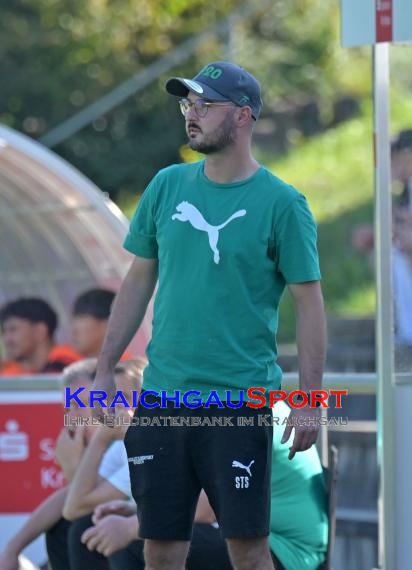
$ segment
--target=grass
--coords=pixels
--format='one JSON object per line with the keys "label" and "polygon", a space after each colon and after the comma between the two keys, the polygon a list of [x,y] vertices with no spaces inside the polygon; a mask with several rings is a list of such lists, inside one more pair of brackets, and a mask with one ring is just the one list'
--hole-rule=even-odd
{"label": "grass", "polygon": [[[351,237],[354,226],[363,223],[373,223],[373,155],[372,138],[373,120],[371,103],[364,103],[362,115],[297,146],[286,156],[267,163],[271,170],[277,175],[295,186],[306,195],[318,223],[319,251],[323,278],[322,282],[328,315],[362,316],[375,314],[375,290],[373,273],[366,257],[356,252],[352,246]],[[412,101],[407,96],[391,93],[391,132],[395,133],[402,129],[412,128]],[[286,294],[281,311],[279,340],[288,341],[294,337],[294,323],[292,303]]]}

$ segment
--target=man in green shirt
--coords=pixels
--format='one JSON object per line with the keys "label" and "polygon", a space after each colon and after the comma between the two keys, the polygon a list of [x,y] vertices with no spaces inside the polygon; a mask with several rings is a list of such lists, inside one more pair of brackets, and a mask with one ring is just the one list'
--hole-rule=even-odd
{"label": "man in green shirt", "polygon": [[[325,350],[325,324],[316,241],[316,227],[304,196],[257,163],[251,153],[252,132],[262,106],[259,83],[249,72],[229,62],[211,62],[192,79],[172,78],[166,83],[167,92],[179,97],[190,147],[206,155],[206,160],[193,164],[174,165],[159,172],[150,183],[139,204],[124,245],[135,257],[115,302],[100,360],[94,388],[113,394],[113,368],[139,326],[158,279],[159,283],[154,306],[153,335],[147,352],[149,363],[144,373],[143,396],[149,409],[139,405],[137,417],[147,416],[158,424],[130,426],[125,439],[134,497],[136,501],[148,570],[183,570],[189,545],[194,509],[200,489],[204,488],[216,514],[236,570],[273,568],[268,544],[272,429],[258,423],[258,412],[270,414],[269,408],[251,409],[244,402],[247,389],[258,386],[267,393],[280,387],[281,371],[277,363],[276,336],[279,300],[287,284],[295,303],[301,391],[320,390]],[[304,424],[296,427],[289,458],[311,446],[317,438],[317,423],[305,421],[319,416],[318,410],[306,406],[291,411],[291,419]],[[158,425],[166,398],[170,398],[164,415],[177,421],[182,417],[210,419],[211,414],[229,421],[226,427]],[[205,403],[212,393],[217,404],[194,409],[186,399],[181,407],[180,396],[190,391]],[[244,414],[253,418],[254,425],[230,426],[230,419]],[[103,421],[104,411],[97,405],[93,413]],[[288,441],[293,428],[286,428],[283,441]]]}

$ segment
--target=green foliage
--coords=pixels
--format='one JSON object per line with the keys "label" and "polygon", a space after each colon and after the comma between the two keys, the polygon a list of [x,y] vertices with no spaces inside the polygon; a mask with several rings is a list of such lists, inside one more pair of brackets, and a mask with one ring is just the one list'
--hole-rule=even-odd
{"label": "green foliage", "polygon": [[[345,315],[371,315],[375,310],[375,293],[372,269],[366,257],[354,250],[351,238],[353,229],[359,224],[373,222],[373,147],[372,128],[373,122],[371,102],[364,104],[361,116],[304,143],[284,157],[270,163],[270,167],[275,174],[292,184],[305,194],[318,222],[318,240],[323,278],[322,282],[328,314]],[[403,96],[399,91],[392,93],[391,131],[395,134],[401,129],[412,128],[412,102],[408,94]],[[282,306],[280,331],[282,340],[293,339],[293,307],[287,296]]]}
{"label": "green foliage", "polygon": [[[330,114],[331,103],[338,94],[352,92],[358,95],[366,90],[349,80],[353,75],[353,60],[360,67],[365,58],[363,51],[353,51],[354,59],[338,47],[338,11],[336,0],[296,0],[269,2],[260,1],[262,8],[244,20],[233,18],[230,39],[212,36],[191,55],[188,60],[118,107],[55,148],[57,152],[76,166],[112,196],[140,193],[156,170],[179,159],[178,148],[184,143],[185,135],[176,103],[164,93],[164,82],[169,75],[194,75],[207,61],[231,57],[255,73],[263,84],[266,116],[286,104],[289,108],[307,101],[319,101],[326,121]],[[241,7],[235,0],[224,0],[218,3],[202,0],[91,0],[87,2],[76,0],[14,0],[3,5],[0,26],[1,83],[0,100],[0,121],[37,138],[163,56],[189,38],[206,29]],[[362,81],[362,73],[355,76]]]}
{"label": "green foliage", "polygon": [[[87,3],[76,0],[16,0],[2,8],[0,43],[0,54],[2,60],[0,102],[0,121],[37,138],[87,105],[94,102],[122,82],[145,68],[196,32],[212,24],[234,7],[234,2],[224,0],[212,9],[207,2],[140,0],[136,3],[129,0],[91,0]],[[178,159],[179,138],[183,143],[182,122],[174,101],[167,97],[163,89],[165,78],[161,77],[149,87],[54,149],[81,170],[102,188],[113,196],[120,192],[141,192],[149,179],[158,168]]]}

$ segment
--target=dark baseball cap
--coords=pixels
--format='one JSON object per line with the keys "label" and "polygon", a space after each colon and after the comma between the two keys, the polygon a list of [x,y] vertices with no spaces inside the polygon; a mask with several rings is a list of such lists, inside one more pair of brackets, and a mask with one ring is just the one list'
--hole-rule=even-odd
{"label": "dark baseball cap", "polygon": [[250,106],[252,110],[252,117],[256,120],[258,119],[262,105],[260,85],[256,78],[244,69],[232,63],[224,61],[218,61],[207,64],[193,79],[178,77],[170,78],[166,84],[166,90],[171,94],[176,96],[185,97],[192,91],[208,100],[215,101],[230,101],[239,106]]}

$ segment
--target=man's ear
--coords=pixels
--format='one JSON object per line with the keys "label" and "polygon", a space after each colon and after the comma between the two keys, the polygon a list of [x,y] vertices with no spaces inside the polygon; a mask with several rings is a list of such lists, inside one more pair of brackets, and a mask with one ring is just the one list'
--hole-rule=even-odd
{"label": "man's ear", "polygon": [[241,107],[238,109],[237,122],[238,127],[242,127],[248,124],[249,124],[249,122],[253,120],[252,117],[252,111],[251,107],[247,106],[243,106],[245,107]]}

